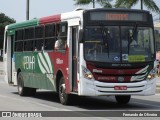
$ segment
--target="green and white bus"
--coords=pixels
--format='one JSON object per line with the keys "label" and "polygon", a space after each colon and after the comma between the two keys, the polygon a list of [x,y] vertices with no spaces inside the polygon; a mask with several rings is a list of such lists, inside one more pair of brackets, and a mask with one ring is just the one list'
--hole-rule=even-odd
{"label": "green and white bus", "polygon": [[54,15],[26,21],[24,22],[7,25],[5,29],[4,48],[4,58],[5,80],[9,85],[18,86],[18,92],[20,96],[29,95],[34,95],[37,89],[43,89],[52,90],[59,93],[60,101],[63,104],[67,104],[72,100],[70,94],[74,94],[82,96],[107,96],[114,95],[118,103],[128,103],[132,95],[151,95],[155,94],[156,83],[155,76],[156,72],[154,63],[155,59],[155,49],[154,30],[152,16],[148,11],[141,10],[121,9],[94,9],[84,10],[80,9],[71,12]]}

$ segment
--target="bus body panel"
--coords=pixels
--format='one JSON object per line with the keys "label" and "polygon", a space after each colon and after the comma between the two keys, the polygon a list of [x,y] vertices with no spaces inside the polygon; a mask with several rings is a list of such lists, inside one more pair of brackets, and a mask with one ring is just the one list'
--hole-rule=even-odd
{"label": "bus body panel", "polygon": [[[84,78],[81,78],[80,81],[82,81],[81,84],[81,91],[80,95],[89,96],[93,96],[116,95],[143,95],[141,96],[149,95],[153,95],[155,94],[156,84],[156,77],[155,79],[150,81],[150,80],[143,81],[134,83],[106,83],[95,81],[91,81]],[[125,89],[122,88],[122,90],[115,90],[116,85],[118,87],[125,87]]]}

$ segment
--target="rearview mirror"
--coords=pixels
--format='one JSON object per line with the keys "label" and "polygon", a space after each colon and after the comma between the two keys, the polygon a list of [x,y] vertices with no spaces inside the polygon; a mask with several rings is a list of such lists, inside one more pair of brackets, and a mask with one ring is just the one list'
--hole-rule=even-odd
{"label": "rearview mirror", "polygon": [[84,31],[83,29],[80,29],[78,35],[78,40],[81,44],[82,41],[83,43]]}

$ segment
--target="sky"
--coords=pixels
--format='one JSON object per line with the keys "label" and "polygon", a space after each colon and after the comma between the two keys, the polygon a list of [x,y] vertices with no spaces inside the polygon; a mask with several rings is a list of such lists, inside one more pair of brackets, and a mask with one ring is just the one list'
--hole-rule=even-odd
{"label": "sky", "polygon": [[[69,12],[75,10],[77,8],[83,8],[87,9],[92,8],[92,5],[79,6],[75,5],[75,1],[71,0],[30,0],[30,19],[43,17],[46,16],[63,13],[65,12]],[[10,17],[16,20],[16,22],[26,21],[26,0],[0,0],[0,14],[1,12]],[[141,8],[140,7],[140,4],[138,3],[137,5],[132,8],[137,9]],[[160,5],[160,0],[154,0],[159,7]],[[159,16],[154,13],[153,14],[154,18],[158,17]],[[96,5],[96,7],[101,7],[98,5]]]}

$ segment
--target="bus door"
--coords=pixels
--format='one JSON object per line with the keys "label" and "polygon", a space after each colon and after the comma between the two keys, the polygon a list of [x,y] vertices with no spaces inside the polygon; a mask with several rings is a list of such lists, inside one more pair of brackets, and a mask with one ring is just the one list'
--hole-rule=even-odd
{"label": "bus door", "polygon": [[71,75],[72,79],[72,91],[77,91],[78,90],[77,79],[77,75],[78,69],[77,65],[78,61],[78,38],[77,40],[78,36],[77,38],[78,34],[78,26],[73,26],[75,27],[71,27],[72,35],[72,54],[71,52],[72,56],[72,66],[71,64],[72,68],[71,67],[72,71],[72,77]]}
{"label": "bus door", "polygon": [[12,61],[13,57],[13,45],[14,35],[9,35],[11,36],[6,36],[5,44],[4,59],[4,69],[6,70],[3,70],[7,73],[5,73],[8,77],[7,79],[6,77],[6,82],[10,84],[13,84],[12,77],[12,65],[13,59]]}

